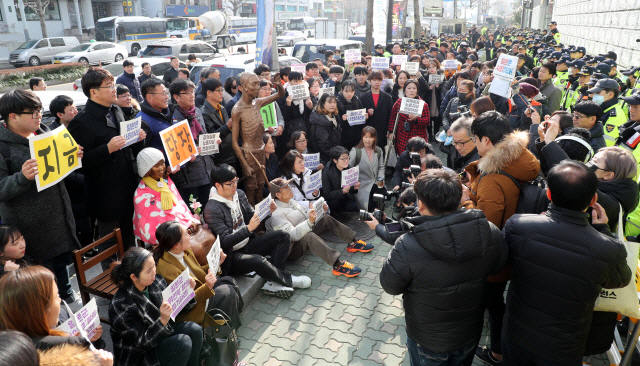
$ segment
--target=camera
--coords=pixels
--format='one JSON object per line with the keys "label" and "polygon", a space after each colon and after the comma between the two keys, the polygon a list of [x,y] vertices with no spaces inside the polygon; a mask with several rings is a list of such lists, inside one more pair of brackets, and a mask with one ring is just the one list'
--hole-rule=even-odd
{"label": "camera", "polygon": [[416,165],[420,166],[421,164],[421,157],[419,153],[417,152],[411,152],[410,151],[409,156],[412,162],[412,165]]}
{"label": "camera", "polygon": [[420,174],[422,170],[421,169],[420,165],[412,165],[408,168],[404,168],[403,171],[403,177],[409,177],[412,175],[416,176]]}
{"label": "camera", "polygon": [[402,182],[401,187],[401,191],[405,190],[405,189],[413,187],[413,184],[411,183],[406,182]]}
{"label": "camera", "polygon": [[471,113],[469,107],[465,105],[463,105],[458,107],[459,115],[459,117],[471,117]]}
{"label": "camera", "polygon": [[380,194],[373,194],[372,200],[376,203],[377,209],[372,213],[370,213],[365,210],[359,210],[359,220],[363,222],[366,221],[371,221],[370,214],[379,222],[384,222],[385,195]]}

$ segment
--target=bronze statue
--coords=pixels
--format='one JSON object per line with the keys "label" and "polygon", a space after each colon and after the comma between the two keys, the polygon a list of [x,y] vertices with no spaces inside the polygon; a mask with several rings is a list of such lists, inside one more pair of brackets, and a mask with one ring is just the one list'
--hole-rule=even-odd
{"label": "bronze statue", "polygon": [[[262,136],[265,131],[260,109],[284,96],[285,92],[281,84],[278,72],[274,76],[274,84],[277,89],[277,93],[264,98],[257,98],[259,90],[259,78],[253,73],[245,72],[239,75],[239,80],[243,90],[242,96],[232,109],[231,116],[233,121],[232,134],[232,145],[243,170],[245,178],[245,187],[247,198],[250,204],[254,205],[262,201],[263,187],[266,181],[264,172],[265,160],[264,144]],[[242,148],[238,143],[240,135],[242,139]]]}

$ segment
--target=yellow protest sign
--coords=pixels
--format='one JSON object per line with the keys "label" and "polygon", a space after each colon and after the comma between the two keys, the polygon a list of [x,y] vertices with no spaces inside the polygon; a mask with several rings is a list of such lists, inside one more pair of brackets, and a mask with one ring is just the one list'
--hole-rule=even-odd
{"label": "yellow protest sign", "polygon": [[192,155],[196,155],[198,154],[195,143],[188,124],[187,120],[184,120],[163,130],[159,133],[165,152],[172,170],[174,170],[181,164],[190,160]]}
{"label": "yellow protest sign", "polygon": [[82,167],[81,160],[77,157],[79,149],[77,144],[68,131],[63,125],[54,130],[44,134],[36,136],[30,139],[29,143],[31,158],[37,160],[38,172],[35,178],[38,191],[41,191],[56,184],[73,171]]}

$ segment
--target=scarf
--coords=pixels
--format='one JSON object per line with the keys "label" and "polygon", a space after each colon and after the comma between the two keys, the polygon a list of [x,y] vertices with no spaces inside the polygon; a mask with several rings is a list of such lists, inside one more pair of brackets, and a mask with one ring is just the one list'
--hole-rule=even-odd
{"label": "scarf", "polygon": [[145,184],[151,189],[157,192],[161,192],[161,207],[163,211],[171,210],[174,206],[178,204],[177,198],[173,192],[169,189],[168,182],[163,179],[159,182],[154,179],[150,177],[143,177],[142,179]]}
{"label": "scarf", "polygon": [[202,127],[197,119],[195,119],[196,115],[196,108],[194,104],[190,109],[186,110],[178,107],[179,112],[188,120],[191,132],[194,139],[197,143],[199,134],[205,133]]}

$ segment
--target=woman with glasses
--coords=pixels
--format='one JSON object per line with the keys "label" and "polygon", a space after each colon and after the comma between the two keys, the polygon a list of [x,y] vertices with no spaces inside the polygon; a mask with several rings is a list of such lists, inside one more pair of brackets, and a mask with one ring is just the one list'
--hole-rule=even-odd
{"label": "woman with glasses", "polygon": [[286,153],[279,166],[280,171],[286,180],[291,180],[290,186],[294,195],[293,199],[299,203],[304,207],[309,207],[309,202],[315,202],[320,196],[320,191],[318,190],[309,193],[305,193],[304,188],[304,184],[315,171],[310,169],[306,168],[303,156],[297,150],[292,150]]}
{"label": "woman with glasses", "polygon": [[121,108],[124,114],[126,120],[130,120],[136,117],[137,114],[140,110],[140,105],[137,100],[133,98],[128,87],[122,84],[116,84],[117,100],[116,104]]}

